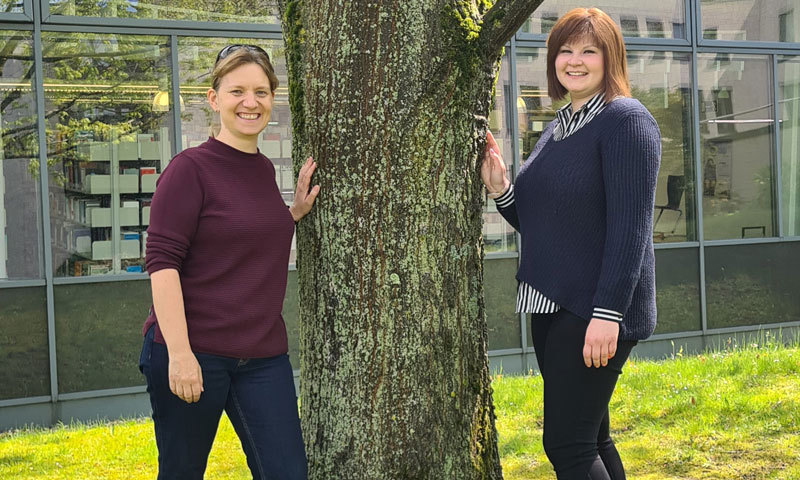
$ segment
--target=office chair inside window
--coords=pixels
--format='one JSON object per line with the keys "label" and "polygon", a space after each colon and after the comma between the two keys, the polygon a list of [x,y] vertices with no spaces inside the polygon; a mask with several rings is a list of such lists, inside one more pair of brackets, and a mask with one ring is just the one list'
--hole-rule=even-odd
{"label": "office chair inside window", "polygon": [[672,229],[669,233],[673,234],[677,228],[683,213],[680,207],[682,197],[685,187],[684,175],[668,175],[667,180],[667,203],[664,205],[657,205],[654,207],[660,211],[653,225],[654,232],[656,227],[663,214],[664,210],[671,210],[678,213],[677,218]]}

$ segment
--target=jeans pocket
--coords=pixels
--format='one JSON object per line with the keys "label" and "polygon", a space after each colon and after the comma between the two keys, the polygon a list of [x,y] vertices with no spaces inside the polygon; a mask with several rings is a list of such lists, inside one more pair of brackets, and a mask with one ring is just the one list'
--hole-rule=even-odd
{"label": "jeans pocket", "polygon": [[152,352],[152,348],[153,342],[155,325],[152,325],[147,331],[144,337],[143,343],[139,359],[138,365],[140,372],[146,375],[144,369],[150,366],[150,361]]}

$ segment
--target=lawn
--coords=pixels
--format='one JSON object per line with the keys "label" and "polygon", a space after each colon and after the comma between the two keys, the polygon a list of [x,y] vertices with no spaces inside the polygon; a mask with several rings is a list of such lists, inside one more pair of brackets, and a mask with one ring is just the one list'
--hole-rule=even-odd
{"label": "lawn", "polygon": [[[693,479],[800,479],[800,346],[785,347],[767,342],[767,345],[727,345],[720,351],[697,356],[685,356],[678,352],[669,359],[658,361],[633,360],[627,364],[612,402],[612,430],[631,480]],[[62,426],[47,430],[24,430],[0,434],[0,478],[7,480],[72,479],[154,479],[156,453],[150,420],[140,419],[103,424]],[[496,375],[493,382],[500,450],[505,478],[509,480],[530,480],[555,478],[541,448],[541,378],[537,376],[512,376]],[[249,479],[244,458],[230,423],[224,418],[210,459],[206,479]]]}

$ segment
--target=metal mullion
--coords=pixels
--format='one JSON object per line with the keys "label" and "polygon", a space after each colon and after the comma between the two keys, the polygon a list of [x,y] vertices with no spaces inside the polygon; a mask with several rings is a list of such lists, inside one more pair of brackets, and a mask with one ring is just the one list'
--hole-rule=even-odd
{"label": "metal mullion", "polygon": [[694,30],[693,23],[694,16],[692,14],[693,4],[693,0],[683,0],[684,12],[684,29],[685,39],[689,45],[694,45],[695,43],[693,34]]}
{"label": "metal mullion", "polygon": [[704,242],[706,246],[712,246],[710,247],[721,246],[746,245],[773,243],[781,243],[781,239],[776,237],[763,237],[759,238],[728,239],[714,240],[707,240]]}
{"label": "metal mullion", "polygon": [[624,37],[624,42],[626,47],[633,46],[653,46],[660,45],[676,47],[687,47],[691,46],[691,42],[687,39],[666,38],[646,37]]}
{"label": "metal mullion", "polygon": [[172,89],[171,97],[172,109],[172,120],[173,124],[172,135],[172,149],[171,153],[172,157],[182,150],[182,131],[181,118],[180,85],[178,39],[177,35],[174,34],[170,36],[170,62],[172,82],[171,81]]}
{"label": "metal mullion", "polygon": [[[105,25],[115,27],[131,27],[143,29],[154,29],[167,30],[171,32],[177,29],[195,30],[202,31],[208,29],[219,29],[220,25],[224,25],[223,29],[231,31],[239,31],[248,32],[257,31],[281,33],[281,24],[270,24],[227,22],[208,22],[185,20],[170,20],[135,18],[102,17],[50,15],[43,21],[48,24],[57,25],[92,26]],[[47,0],[41,0],[44,4]]]}
{"label": "metal mullion", "polygon": [[58,391],[54,304],[53,267],[51,240],[49,200],[49,187],[47,161],[47,151],[44,98],[43,79],[43,60],[41,26],[39,12],[35,4],[33,9],[34,17],[34,34],[33,38],[34,52],[35,82],[33,86],[35,90],[36,100],[38,138],[38,149],[42,222],[42,234],[44,241],[44,269],[46,285],[47,314],[49,361],[50,387],[50,396],[52,404],[58,401]]}
{"label": "metal mullion", "polygon": [[[508,115],[512,121],[509,122],[511,127],[512,163],[514,166],[514,172],[518,171],[519,157],[519,126],[517,121],[519,113],[516,99],[517,95],[518,82],[517,78],[516,45],[516,40],[513,36],[510,40],[510,45],[508,49],[510,73],[509,74],[509,80],[511,87],[511,98]],[[527,328],[526,315],[523,313],[519,313],[520,331],[520,340],[523,369],[527,371],[528,365],[527,355],[525,351],[527,347]],[[517,248],[518,266],[520,257],[519,253],[521,242],[519,232],[515,232],[515,237]]]}
{"label": "metal mullion", "polygon": [[782,189],[782,160],[780,136],[780,118],[778,68],[777,54],[772,54],[772,75],[774,128],[775,167],[773,171],[774,173],[774,192],[776,200],[777,232],[777,237],[782,239],[783,235]]}
{"label": "metal mullion", "polygon": [[[683,47],[688,47],[692,44],[688,39],[665,38],[643,37],[624,37],[624,41],[626,48],[633,46],[639,46],[643,47],[652,46]],[[545,42],[547,38],[547,35],[541,34],[517,33],[515,39],[519,41],[536,41]]]}
{"label": "metal mullion", "polygon": [[143,35],[151,35],[164,36],[173,34],[181,36],[202,37],[227,37],[282,40],[281,33],[271,32],[247,31],[221,30],[219,29],[209,30],[202,30],[180,29],[174,28],[169,30],[131,27],[116,27],[100,25],[76,25],[46,24],[41,26],[42,31],[77,33],[118,34]]}
{"label": "metal mullion", "polygon": [[663,243],[654,243],[654,250],[670,250],[677,249],[696,248],[699,246],[699,242],[691,241],[684,241],[686,242]]}
{"label": "metal mullion", "polygon": [[640,44],[630,45],[626,44],[626,51],[661,51],[665,52],[688,53],[692,53],[692,47],[689,45],[679,45],[681,46],[671,45],[654,44],[648,45]]}
{"label": "metal mullion", "polygon": [[19,288],[40,287],[46,285],[46,280],[42,279],[32,279],[28,280],[5,280],[0,283],[0,289],[13,288]]}
{"label": "metal mullion", "polygon": [[800,43],[790,42],[749,41],[719,40],[704,39],[700,38],[700,46],[708,48],[747,48],[769,50],[781,50],[785,49],[792,50],[796,50],[800,49]]}
{"label": "metal mullion", "polygon": [[145,273],[121,273],[115,274],[77,277],[55,277],[52,282],[55,285],[70,285],[77,284],[100,283],[106,283],[124,281],[146,280],[150,277]]}
{"label": "metal mullion", "polygon": [[515,52],[517,48],[546,48],[546,43],[543,41],[521,40],[516,39],[515,42]]}
{"label": "metal mullion", "polygon": [[715,328],[709,329],[706,333],[706,335],[718,335],[730,333],[757,331],[767,329],[778,329],[796,327],[800,326],[800,321],[793,321],[795,322],[772,323],[730,327]]}
{"label": "metal mullion", "polygon": [[28,397],[4,400],[0,400],[0,409],[6,407],[21,406],[35,404],[42,404],[51,402],[51,396],[37,396],[35,397]]}
{"label": "metal mullion", "polygon": [[39,14],[38,23],[42,23],[48,21],[49,17],[50,17],[49,0],[30,0],[31,2],[36,4],[39,9]]}
{"label": "metal mullion", "polygon": [[503,349],[491,350],[488,353],[488,357],[494,357],[511,355],[524,354],[523,349],[519,348],[511,348],[507,349]]}
{"label": "metal mullion", "polygon": [[519,256],[518,252],[515,251],[511,252],[508,251],[504,252],[491,252],[484,254],[484,258],[488,260],[502,259],[505,258],[515,258]]}
{"label": "metal mullion", "polygon": [[25,23],[13,23],[4,19],[4,17],[0,16],[0,30],[28,31],[33,31],[34,29],[32,22],[28,21]]}
{"label": "metal mullion", "polygon": [[33,21],[27,15],[23,13],[0,13],[0,21],[5,22],[27,22],[29,23]]}
{"label": "metal mullion", "polygon": [[703,336],[703,332],[699,330],[692,331],[688,331],[674,332],[659,334],[654,334],[646,339],[638,341],[641,343],[644,343],[660,341],[679,339],[684,338],[695,338]]}
{"label": "metal mullion", "polygon": [[79,400],[121,395],[142,393],[146,392],[146,385],[140,385],[142,386],[124,387],[76,392],[66,393],[59,395],[59,401]]}
{"label": "metal mullion", "polygon": [[698,53],[724,53],[737,54],[764,55],[772,54],[791,55],[796,55],[800,54],[800,49],[776,48],[764,48],[755,46],[741,45],[735,46],[718,46],[714,47],[710,46],[698,46]]}
{"label": "metal mullion", "polygon": [[693,39],[692,44],[691,70],[692,94],[693,139],[695,167],[695,177],[694,200],[696,208],[695,228],[697,233],[698,249],[699,285],[701,316],[701,332],[704,336],[707,331],[707,311],[704,234],[704,229],[702,195],[702,139],[700,133],[700,122],[699,118],[700,98],[698,79],[697,45],[698,35],[700,35],[699,6],[698,2],[694,2],[694,8],[690,8],[687,12],[688,24],[690,28],[689,37]]}

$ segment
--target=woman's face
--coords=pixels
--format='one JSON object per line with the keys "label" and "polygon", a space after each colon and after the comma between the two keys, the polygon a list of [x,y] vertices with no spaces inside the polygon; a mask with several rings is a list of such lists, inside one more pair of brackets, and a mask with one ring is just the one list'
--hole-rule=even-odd
{"label": "woman's face", "polygon": [[221,140],[231,137],[239,141],[256,141],[258,135],[266,126],[270,117],[274,98],[268,77],[261,67],[253,62],[239,66],[220,79],[218,90],[209,89],[208,94],[208,100],[212,107],[220,113],[221,125],[220,134],[216,137]]}
{"label": "woman's face", "polygon": [[604,74],[604,67],[603,52],[589,36],[571,39],[561,46],[555,61],[556,74],[560,84],[569,92],[572,103],[583,103],[600,91],[603,84]]}

